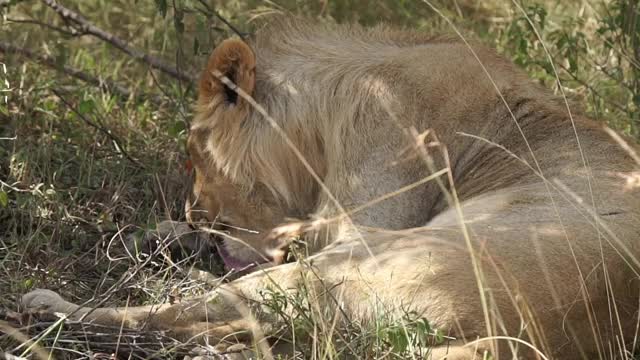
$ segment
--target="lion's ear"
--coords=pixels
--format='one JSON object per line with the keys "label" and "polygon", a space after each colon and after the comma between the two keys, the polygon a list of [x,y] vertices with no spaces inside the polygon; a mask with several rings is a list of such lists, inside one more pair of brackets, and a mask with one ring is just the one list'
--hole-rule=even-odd
{"label": "lion's ear", "polygon": [[[240,89],[251,96],[255,85],[255,71],[256,61],[254,53],[251,49],[244,41],[237,39],[227,39],[218,45],[214,50],[210,57],[206,68],[201,77],[199,87],[199,96],[201,102],[209,103],[219,96],[222,96],[226,104],[233,105],[238,104],[241,99],[234,88],[234,84]],[[221,75],[225,76],[230,80],[232,84],[228,85],[223,82]]]}

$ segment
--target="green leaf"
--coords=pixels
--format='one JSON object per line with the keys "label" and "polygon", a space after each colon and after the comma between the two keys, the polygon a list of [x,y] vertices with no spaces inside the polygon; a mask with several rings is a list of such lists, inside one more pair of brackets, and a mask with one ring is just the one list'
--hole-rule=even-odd
{"label": "green leaf", "polygon": [[196,17],[196,35],[206,35],[207,33],[207,27],[205,23],[205,19],[204,19],[201,17]]}
{"label": "green leaf", "polygon": [[577,72],[578,68],[577,58],[574,56],[570,56],[568,57],[569,65],[569,71],[573,74],[575,74]]}
{"label": "green leaf", "polygon": [[176,31],[181,35],[184,31],[184,26],[183,17],[184,15],[182,10],[175,7],[174,12],[174,24]]}
{"label": "green leaf", "polygon": [[79,104],[78,108],[78,112],[81,114],[85,114],[89,113],[93,111],[95,107],[95,104],[93,100],[89,99],[90,100],[84,100]]}
{"label": "green leaf", "polygon": [[57,48],[57,52],[55,58],[55,63],[57,68],[59,69],[63,69],[65,65],[66,61],[69,56],[69,50],[62,43],[58,43],[56,46]]}
{"label": "green leaf", "polygon": [[8,195],[6,192],[2,191],[0,191],[0,207],[6,208],[8,205]]}
{"label": "green leaf", "polygon": [[176,138],[186,129],[184,122],[180,121],[176,121],[169,127],[168,132],[168,133],[171,137]]}
{"label": "green leaf", "polygon": [[197,37],[194,38],[193,47],[193,53],[194,55],[198,55],[199,49],[200,49],[200,45]]}
{"label": "green leaf", "polygon": [[23,284],[24,288],[24,289],[29,290],[34,287],[34,283],[33,279],[32,279],[28,278],[30,279],[25,279]]}
{"label": "green leaf", "polygon": [[392,345],[393,351],[400,354],[405,352],[409,344],[409,341],[404,333],[404,329],[400,328],[396,328],[391,332],[389,334],[389,341]]}
{"label": "green leaf", "polygon": [[162,17],[165,18],[167,13],[167,1],[165,0],[155,0],[155,3],[158,10]]}

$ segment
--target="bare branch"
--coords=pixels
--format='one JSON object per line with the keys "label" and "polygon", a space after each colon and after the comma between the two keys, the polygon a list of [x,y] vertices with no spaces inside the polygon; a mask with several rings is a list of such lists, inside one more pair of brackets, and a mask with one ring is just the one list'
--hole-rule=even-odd
{"label": "bare branch", "polygon": [[144,169],[146,167],[135,159],[129,155],[123,146],[119,138],[114,135],[111,131],[99,125],[92,121],[83,114],[78,111],[76,107],[75,107],[61,95],[62,94],[54,89],[50,90],[73,112],[88,125],[94,128],[105,135],[114,142],[117,147],[122,154],[130,161],[137,166]]}
{"label": "bare branch", "polygon": [[[82,71],[66,66],[61,66],[52,58],[48,56],[37,54],[27,49],[21,48],[8,43],[0,42],[0,53],[15,54],[19,55],[39,64],[44,65],[53,69],[60,71],[65,74],[97,87],[104,91],[108,91],[124,98],[129,98],[132,96],[132,92],[127,88],[112,81],[104,79],[99,79]],[[162,100],[157,97],[144,94],[137,95],[138,96],[156,103],[160,103]]]}
{"label": "bare branch", "polygon": [[563,70],[575,81],[586,88],[598,97],[604,100],[604,101],[620,111],[625,113],[629,111],[625,106],[617,102],[610,100],[602,94],[596,89],[592,86],[586,81],[580,78],[569,69],[560,62],[556,65]]}
{"label": "bare branch", "polygon": [[11,6],[13,6],[21,3],[27,1],[25,0],[19,0],[15,1],[9,0],[0,0],[0,15],[4,15],[6,10],[4,9],[7,8],[7,9]]}
{"label": "bare branch", "polygon": [[224,17],[221,15],[206,2],[207,1],[202,0],[198,0],[198,1],[205,9],[205,13],[209,16],[214,16],[224,23],[231,30],[242,39],[244,40],[248,34],[241,32]]}
{"label": "bare branch", "polygon": [[21,19],[7,18],[6,20],[13,23],[22,24],[36,25],[55,31],[68,36],[75,37],[85,35],[85,33],[78,32],[76,29],[72,28],[69,30],[59,27],[43,22],[33,19]]}
{"label": "bare branch", "polygon": [[182,71],[168,64],[157,58],[147,54],[128,45],[127,42],[119,38],[114,35],[99,28],[92,24],[81,15],[61,5],[56,0],[41,0],[48,6],[56,12],[61,18],[77,28],[79,32],[89,34],[109,43],[122,51],[132,57],[179,80],[191,83],[195,83],[195,77]]}

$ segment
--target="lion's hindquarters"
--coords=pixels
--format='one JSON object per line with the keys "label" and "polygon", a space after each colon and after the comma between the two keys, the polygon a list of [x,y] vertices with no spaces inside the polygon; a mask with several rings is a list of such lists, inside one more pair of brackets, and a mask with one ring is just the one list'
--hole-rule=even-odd
{"label": "lion's hindquarters", "polygon": [[[603,258],[610,269],[627,268],[625,261],[615,248],[606,244],[606,234],[594,226],[594,219],[577,203],[557,192],[549,193],[541,183],[485,195],[481,198],[461,204],[468,236],[462,231],[456,210],[451,208],[434,219],[427,227],[395,232],[364,233],[364,238],[340,239],[339,245],[331,246],[305,262],[277,267],[263,274],[256,273],[235,282],[236,286],[255,300],[264,301],[264,289],[275,289],[298,293],[301,285],[316,292],[313,301],[322,301],[318,308],[333,308],[347,315],[349,320],[372,321],[383,312],[399,318],[408,311],[413,311],[428,319],[433,325],[460,339],[473,339],[489,336],[502,336],[498,351],[509,358],[513,347],[526,354],[532,346],[553,355],[560,348],[565,359],[596,353],[596,345],[622,336],[632,323],[622,304],[631,300],[629,290],[603,275]],[[607,306],[607,287],[617,306]],[[490,348],[490,341],[485,341],[484,349]]]}
{"label": "lion's hindquarters", "polygon": [[[627,305],[638,302],[625,279],[629,279],[633,272],[625,253],[632,239],[629,224],[635,213],[632,194],[623,194],[619,183],[606,181],[603,177],[591,183],[591,191],[609,196],[589,197],[585,179],[564,179],[567,189],[557,185],[535,184],[504,189],[467,202],[461,208],[478,265],[474,270],[479,270],[493,320],[504,329],[493,335],[525,334],[528,341],[552,354],[561,348],[563,358],[578,358],[587,354],[594,354],[600,345],[619,347],[616,338],[628,338],[632,335],[633,317]],[[457,212],[449,209],[431,222],[430,226],[455,229]],[[613,204],[623,212],[605,218],[598,214]],[[480,301],[469,301],[466,306],[480,306]]]}

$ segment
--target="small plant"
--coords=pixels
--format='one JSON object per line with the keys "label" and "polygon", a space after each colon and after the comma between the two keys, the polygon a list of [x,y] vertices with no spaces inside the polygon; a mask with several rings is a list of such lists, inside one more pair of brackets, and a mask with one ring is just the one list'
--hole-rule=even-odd
{"label": "small plant", "polygon": [[[271,13],[287,11],[329,22],[357,22],[366,26],[384,22],[432,33],[451,32],[451,28],[422,1],[400,0],[271,1],[147,0],[91,0],[54,2],[82,15],[85,20],[123,42],[129,52],[86,31],[87,27],[62,17],[42,0],[0,0],[0,147],[0,295],[0,308],[14,309],[24,291],[45,286],[62,292],[67,298],[80,301],[109,299],[104,305],[157,303],[179,284],[183,294],[205,291],[179,275],[183,262],[167,262],[150,267],[126,258],[114,262],[107,245],[115,234],[128,233],[134,224],[150,230],[160,218],[182,219],[185,198],[184,145],[197,89],[195,79],[214,46],[223,38],[251,33],[255,18]],[[539,81],[587,105],[587,113],[640,140],[640,5],[637,0],[611,0],[606,2],[562,1],[467,1],[429,0],[461,28],[501,50]],[[353,357],[368,358],[420,358],[428,355],[428,348],[451,340],[418,314],[380,310],[368,321],[343,318],[339,303],[323,285],[310,280],[293,293],[274,287],[263,294],[263,309],[283,319],[285,340],[293,342],[304,357],[322,353],[327,358]],[[105,350],[99,341],[92,343],[82,336],[69,350],[57,347],[55,358],[73,358]],[[79,332],[68,331],[66,327],[39,340],[46,347],[65,337],[73,339]],[[6,337],[0,337],[0,349],[16,349],[20,344]],[[293,257],[301,260],[306,256],[294,242]],[[319,297],[333,306],[321,309],[313,305]],[[132,350],[145,356],[158,353],[138,347]],[[160,60],[166,67],[152,66],[146,59]],[[339,319],[339,327],[326,326]],[[163,347],[171,340],[163,338]]]}
{"label": "small plant", "polygon": [[[497,47],[510,54],[514,61],[546,85],[552,87],[571,97],[579,97],[581,101],[586,102],[588,112],[591,116],[605,120],[609,125],[636,138],[640,138],[640,27],[640,7],[636,0],[616,0],[601,4],[597,12],[567,3],[567,13],[550,14],[544,2],[517,6],[512,9],[513,16],[506,26],[496,29],[502,34],[496,41]],[[571,13],[576,11],[580,16]]]}
{"label": "small plant", "polygon": [[383,317],[383,321],[376,324],[376,338],[379,348],[378,352],[383,352],[388,348],[396,358],[405,358],[412,357],[425,358],[429,353],[429,347],[443,344],[447,340],[454,339],[444,335],[439,329],[433,328],[427,319],[414,312],[405,312],[401,318],[390,321]]}
{"label": "small plant", "polygon": [[[428,319],[415,312],[400,311],[400,317],[380,308],[372,320],[361,319],[357,320],[344,318],[339,306],[339,300],[327,293],[312,294],[308,284],[300,284],[295,291],[285,291],[274,286],[261,293],[263,310],[279,318],[283,324],[288,324],[281,329],[280,341],[296,343],[296,349],[304,354],[329,350],[335,354],[375,358],[390,356],[398,359],[413,358],[424,358],[428,356],[430,347],[444,344],[453,339],[432,326]],[[321,308],[312,304],[318,304],[318,298],[336,302],[331,305]],[[335,327],[327,327],[327,324],[339,324]],[[323,290],[323,286],[316,283],[317,287]]]}

